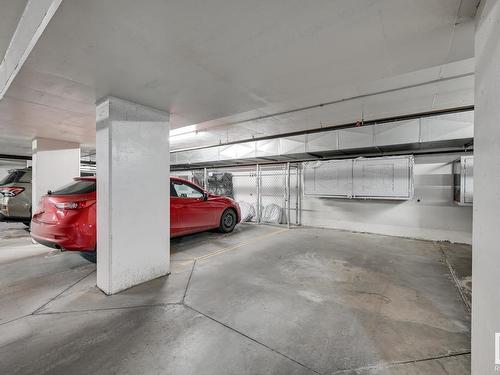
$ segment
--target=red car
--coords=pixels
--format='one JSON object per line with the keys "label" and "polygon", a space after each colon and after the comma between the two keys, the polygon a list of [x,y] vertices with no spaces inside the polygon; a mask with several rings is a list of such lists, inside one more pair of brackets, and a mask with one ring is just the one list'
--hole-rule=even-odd
{"label": "red car", "polygon": [[[65,250],[88,252],[96,252],[96,177],[77,177],[72,183],[42,197],[32,218],[31,233],[34,240],[47,246]],[[240,220],[240,209],[237,203],[229,198],[210,194],[197,185],[183,179],[171,177],[170,182],[170,207],[171,237],[175,237],[217,228],[222,232],[226,233],[231,232]]]}

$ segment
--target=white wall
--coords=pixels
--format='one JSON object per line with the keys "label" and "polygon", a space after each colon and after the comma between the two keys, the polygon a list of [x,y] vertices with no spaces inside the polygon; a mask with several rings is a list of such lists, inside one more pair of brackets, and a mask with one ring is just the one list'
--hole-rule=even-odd
{"label": "white wall", "polygon": [[37,138],[32,141],[32,148],[33,152],[32,159],[32,193],[33,211],[35,211],[35,205],[37,205],[41,197],[46,194],[48,190],[54,190],[72,182],[74,178],[80,176],[80,144],[53,139]]}
{"label": "white wall", "polygon": [[499,291],[500,275],[499,215],[500,209],[500,123],[500,0],[483,0],[477,16],[475,47],[476,68],[475,79],[475,146],[474,175],[475,185],[474,226],[472,283],[473,287],[472,320],[472,375],[498,374],[500,370],[500,360],[495,364],[495,333],[500,332],[500,295]]}
{"label": "white wall", "polygon": [[[302,197],[302,225],[332,228],[430,240],[443,240],[470,244],[472,240],[472,206],[458,206],[453,200],[453,161],[461,157],[460,153],[434,155],[415,156],[414,177],[415,192],[413,200],[408,201],[386,200],[369,200]],[[255,205],[257,189],[254,167],[219,168],[220,172],[231,172],[233,176],[234,199]],[[285,178],[278,173],[286,173],[281,165],[273,172],[263,170],[262,185],[261,189],[264,194],[262,201],[263,206],[273,203],[284,207]],[[296,179],[295,168],[291,169],[291,213],[291,223],[295,224],[296,214]],[[173,175],[182,175],[190,179],[191,172],[173,172]]]}
{"label": "white wall", "polygon": [[358,200],[303,197],[302,208],[302,224],[306,225],[341,229],[431,240],[448,240],[454,242],[471,243],[472,231],[472,207],[458,207],[453,201],[453,184],[452,161],[458,158],[461,154],[445,154],[441,155],[415,156],[415,192],[414,199],[409,201],[369,200]]}

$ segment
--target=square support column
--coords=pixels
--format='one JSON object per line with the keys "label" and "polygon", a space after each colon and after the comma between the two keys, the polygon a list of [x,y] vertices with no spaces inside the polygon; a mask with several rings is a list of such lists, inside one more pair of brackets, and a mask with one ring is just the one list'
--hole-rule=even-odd
{"label": "square support column", "polygon": [[169,274],[170,261],[170,167],[168,114],[116,98],[109,97],[97,104],[96,114],[97,132],[96,140],[97,190],[97,286],[107,294],[113,294],[136,285]]}
{"label": "square support column", "polygon": [[475,110],[474,141],[474,191],[473,224],[472,300],[472,375],[500,374],[500,252],[499,229],[500,199],[500,0],[483,0],[477,13],[476,20],[475,51]]}
{"label": "square support column", "polygon": [[80,176],[80,146],[78,143],[42,138],[37,138],[32,141],[32,211],[34,212],[37,204],[42,196],[46,194],[48,190],[54,190],[73,181],[74,178]]}

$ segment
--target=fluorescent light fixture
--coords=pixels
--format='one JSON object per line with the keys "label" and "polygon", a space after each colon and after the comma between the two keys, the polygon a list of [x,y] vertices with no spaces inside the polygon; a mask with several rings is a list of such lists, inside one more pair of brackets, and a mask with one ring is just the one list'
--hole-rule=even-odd
{"label": "fluorescent light fixture", "polygon": [[187,126],[171,130],[170,133],[170,137],[174,137],[185,134],[195,132],[196,130],[196,125],[191,125]]}

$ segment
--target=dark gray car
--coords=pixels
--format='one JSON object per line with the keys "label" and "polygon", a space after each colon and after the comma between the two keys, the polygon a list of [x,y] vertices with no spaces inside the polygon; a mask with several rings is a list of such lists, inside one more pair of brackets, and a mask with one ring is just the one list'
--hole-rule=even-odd
{"label": "dark gray car", "polygon": [[31,166],[27,168],[10,170],[7,176],[0,181],[0,221],[13,222],[22,222],[29,227],[31,219],[32,195],[32,188],[31,184],[32,178]]}

